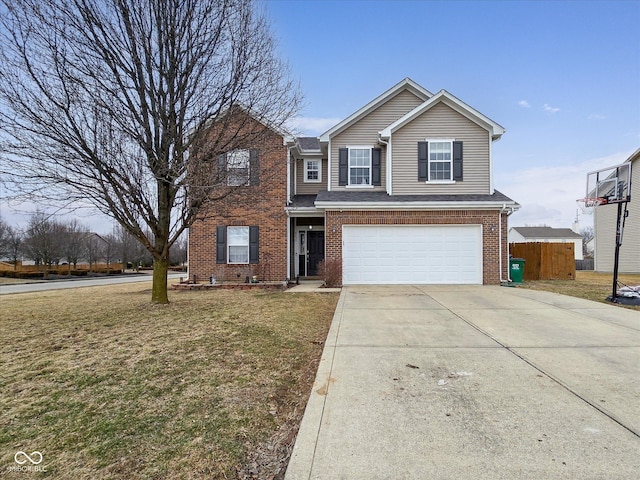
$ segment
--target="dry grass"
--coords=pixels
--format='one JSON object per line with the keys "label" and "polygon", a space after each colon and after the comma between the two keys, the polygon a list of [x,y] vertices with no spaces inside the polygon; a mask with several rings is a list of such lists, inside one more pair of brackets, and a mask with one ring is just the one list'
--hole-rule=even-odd
{"label": "dry grass", "polygon": [[301,294],[228,291],[204,292],[171,292],[169,306],[150,306],[149,284],[132,284],[117,286],[1,296],[0,327],[0,442],[0,476],[6,473],[16,451],[42,451],[46,473],[41,475],[58,479],[106,478],[110,479],[215,478],[236,478],[249,470],[243,466],[256,458],[255,451],[283,448],[273,444],[273,438],[292,440],[283,431],[295,430],[303,412],[336,303],[338,294]]}
{"label": "dry grass", "polygon": [[[611,304],[606,301],[606,297],[611,295],[613,276],[609,273],[601,273],[590,271],[576,271],[576,280],[565,280],[525,281],[522,286],[526,288],[549,291],[557,293]],[[619,274],[619,280],[628,285],[635,286],[640,285],[640,275]],[[635,309],[640,311],[640,307],[619,305],[626,308]]]}

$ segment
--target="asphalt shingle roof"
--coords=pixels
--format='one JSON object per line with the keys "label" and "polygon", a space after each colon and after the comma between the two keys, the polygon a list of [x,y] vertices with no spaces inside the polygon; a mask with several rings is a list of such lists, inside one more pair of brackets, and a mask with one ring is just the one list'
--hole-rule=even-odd
{"label": "asphalt shingle roof", "polygon": [[512,228],[525,238],[581,238],[581,235],[572,231],[570,228],[537,227],[514,227]]}

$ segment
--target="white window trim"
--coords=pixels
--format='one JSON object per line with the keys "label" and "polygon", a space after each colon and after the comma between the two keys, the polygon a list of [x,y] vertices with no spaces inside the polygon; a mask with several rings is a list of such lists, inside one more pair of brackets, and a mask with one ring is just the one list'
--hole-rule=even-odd
{"label": "white window trim", "polygon": [[[227,251],[227,264],[241,265],[245,265],[250,263],[250,250],[249,252],[250,244],[250,227],[242,225],[227,226],[227,243],[226,247]],[[246,254],[247,262],[235,262],[231,261],[230,248],[233,247],[242,247],[245,245],[232,244],[230,240],[229,229],[233,228],[247,228],[247,235]]]}
{"label": "white window trim", "polygon": [[[347,165],[348,169],[347,188],[373,188],[372,179],[372,151],[374,147],[373,145],[347,145],[348,153]],[[352,184],[350,171],[351,171],[351,149],[369,150],[369,184]],[[353,167],[354,168],[364,168],[362,167]]]}
{"label": "white window trim", "polygon": [[[455,138],[426,138],[425,141],[428,142],[427,161],[428,170],[427,171],[427,176],[428,180],[424,182],[427,184],[454,184],[457,182],[453,178],[453,143],[455,140]],[[435,143],[441,142],[444,143],[450,143],[451,147],[450,174],[451,179],[444,179],[432,180],[430,179],[431,173],[431,159],[430,161],[431,146],[432,142]]]}
{"label": "white window trim", "polygon": [[[304,164],[303,183],[322,183],[322,159],[316,159],[310,158],[312,159],[304,159]],[[318,162],[318,179],[308,179],[308,163],[312,161]]]}

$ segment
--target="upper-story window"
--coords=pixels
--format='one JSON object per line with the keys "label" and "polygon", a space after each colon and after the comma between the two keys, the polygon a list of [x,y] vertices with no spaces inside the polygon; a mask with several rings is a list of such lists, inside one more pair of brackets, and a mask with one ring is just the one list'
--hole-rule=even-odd
{"label": "upper-story window", "polygon": [[246,149],[240,149],[227,153],[226,157],[227,177],[227,186],[240,186],[249,184],[250,164],[250,151]]}
{"label": "upper-story window", "polygon": [[304,182],[312,183],[316,183],[321,182],[321,176],[322,164],[320,159],[314,160],[305,159],[304,164]]}
{"label": "upper-story window", "polygon": [[255,149],[237,149],[218,155],[218,170],[221,185],[234,186],[255,186],[259,185],[259,152]]}
{"label": "upper-story window", "polygon": [[423,181],[437,183],[451,183],[463,180],[463,142],[450,139],[427,139],[427,141],[418,142],[418,180]]}
{"label": "upper-story window", "polygon": [[371,184],[371,148],[361,148],[357,147],[355,148],[349,148],[349,185],[363,186]]}
{"label": "upper-story window", "polygon": [[382,169],[381,164],[381,149],[368,146],[351,146],[343,148],[339,148],[339,185],[343,186],[364,187],[380,186]]}
{"label": "upper-story window", "polygon": [[440,180],[452,180],[452,141],[433,141],[429,143],[429,180],[433,181]]}

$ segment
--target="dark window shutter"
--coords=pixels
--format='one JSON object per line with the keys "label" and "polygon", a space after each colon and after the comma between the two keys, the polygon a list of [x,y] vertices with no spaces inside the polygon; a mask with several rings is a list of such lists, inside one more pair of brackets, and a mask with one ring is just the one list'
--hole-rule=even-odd
{"label": "dark window shutter", "polygon": [[259,185],[259,159],[258,150],[252,149],[250,150],[249,167],[249,173],[250,177],[249,181],[249,185],[254,186]]}
{"label": "dark window shutter", "polygon": [[418,181],[428,181],[428,142],[418,142]]}
{"label": "dark window shutter", "polygon": [[372,185],[377,186],[381,186],[381,149],[375,147],[372,151]]}
{"label": "dark window shutter", "polygon": [[227,167],[227,161],[226,154],[222,154],[218,155],[218,176],[220,183],[226,183]]}
{"label": "dark window shutter", "polygon": [[453,181],[463,181],[463,142],[459,141],[453,141]]}
{"label": "dark window shutter", "polygon": [[339,148],[339,185],[348,185],[348,148]]}
{"label": "dark window shutter", "polygon": [[257,264],[259,260],[259,226],[249,226],[249,263],[253,264]]}
{"label": "dark window shutter", "polygon": [[227,262],[226,235],[226,226],[216,226],[216,263],[220,264]]}

